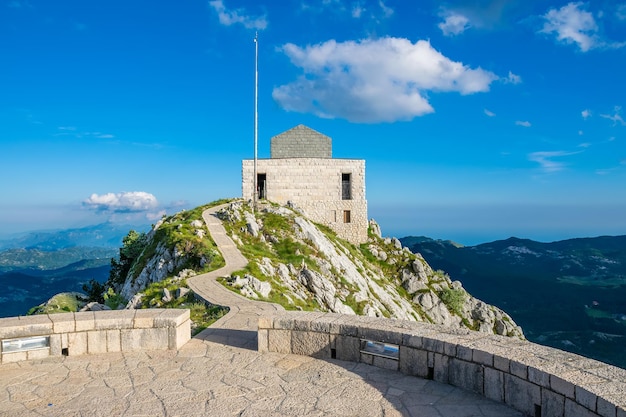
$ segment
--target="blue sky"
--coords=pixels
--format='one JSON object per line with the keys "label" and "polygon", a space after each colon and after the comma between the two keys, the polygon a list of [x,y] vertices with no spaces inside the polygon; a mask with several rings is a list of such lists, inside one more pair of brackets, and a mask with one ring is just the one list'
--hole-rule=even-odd
{"label": "blue sky", "polygon": [[504,1],[285,0],[268,2],[235,0],[143,1],[0,0],[0,235],[29,230],[73,227],[107,221],[140,223],[221,198],[241,196],[241,160],[253,157],[254,35],[259,35],[259,157],[269,157],[269,138],[301,123],[332,137],[334,157],[366,159],[369,215],[379,221],[386,236],[424,235],[471,244],[515,236],[547,241],[576,237],[626,234],[626,81],[626,2]]}

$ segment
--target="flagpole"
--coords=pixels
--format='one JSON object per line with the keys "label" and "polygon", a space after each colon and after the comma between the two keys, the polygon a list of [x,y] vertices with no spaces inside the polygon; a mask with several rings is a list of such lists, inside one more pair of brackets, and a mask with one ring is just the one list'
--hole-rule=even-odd
{"label": "flagpole", "polygon": [[254,108],[254,167],[253,180],[254,184],[253,197],[253,209],[255,213],[257,210],[258,188],[257,159],[258,159],[258,31],[255,35],[254,44],[255,42],[255,85]]}

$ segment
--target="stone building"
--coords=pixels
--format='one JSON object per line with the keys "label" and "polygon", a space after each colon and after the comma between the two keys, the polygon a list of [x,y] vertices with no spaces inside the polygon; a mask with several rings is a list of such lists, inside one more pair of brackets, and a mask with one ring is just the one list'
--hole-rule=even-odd
{"label": "stone building", "polygon": [[[272,138],[270,149],[271,157],[267,159],[257,159],[257,188],[258,198],[281,204],[292,203],[313,221],[330,227],[341,237],[353,243],[362,243],[367,241],[367,202],[365,196],[365,161],[353,159],[332,159],[332,139],[303,125],[299,125]],[[254,160],[242,160],[242,192],[244,200],[252,200],[254,188]]]}

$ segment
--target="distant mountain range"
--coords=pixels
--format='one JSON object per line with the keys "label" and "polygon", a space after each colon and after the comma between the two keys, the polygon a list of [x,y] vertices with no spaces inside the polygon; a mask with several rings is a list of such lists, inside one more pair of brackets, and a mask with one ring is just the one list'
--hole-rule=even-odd
{"label": "distant mountain range", "polygon": [[44,251],[52,251],[60,249],[79,246],[84,247],[117,248],[121,246],[123,237],[132,229],[139,231],[148,231],[151,225],[130,225],[107,222],[101,224],[79,228],[32,232],[17,235],[10,239],[0,240],[0,251],[10,249],[38,249]]}
{"label": "distant mountain range", "polygon": [[399,240],[413,251],[421,253],[433,268],[444,270],[455,280],[461,281],[466,289],[480,299],[504,309],[522,326],[529,340],[592,357],[626,368],[626,357],[623,353],[626,342],[626,236],[573,239],[550,243],[542,243],[524,239],[512,238],[474,246],[465,247],[450,241],[435,240],[425,237],[406,237]]}
{"label": "distant mountain range", "polygon": [[108,278],[111,258],[117,256],[123,238],[130,229],[147,230],[148,226],[134,226],[104,223],[98,225],[64,230],[27,233],[10,240],[0,241],[0,307],[0,317],[23,315],[32,307],[46,301],[55,294],[64,291],[82,291],[82,285],[93,279],[103,283]]}

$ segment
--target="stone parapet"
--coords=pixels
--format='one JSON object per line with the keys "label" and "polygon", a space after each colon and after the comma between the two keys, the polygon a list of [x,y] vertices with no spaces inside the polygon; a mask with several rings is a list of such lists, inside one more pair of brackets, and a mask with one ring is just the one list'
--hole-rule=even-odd
{"label": "stone parapet", "polygon": [[326,359],[336,359],[366,363],[383,368],[397,370],[405,374],[451,384],[506,404],[530,416],[570,417],[581,416],[626,417],[626,370],[556,349],[512,338],[416,322],[326,313],[282,312],[276,315],[260,318],[258,328],[259,351],[297,354]]}
{"label": "stone parapet", "polygon": [[51,356],[89,354],[126,351],[172,349],[178,349],[191,339],[189,309],[148,309],[146,310],[121,310],[54,314],[0,318],[0,363],[14,362],[23,360],[44,358]]}

